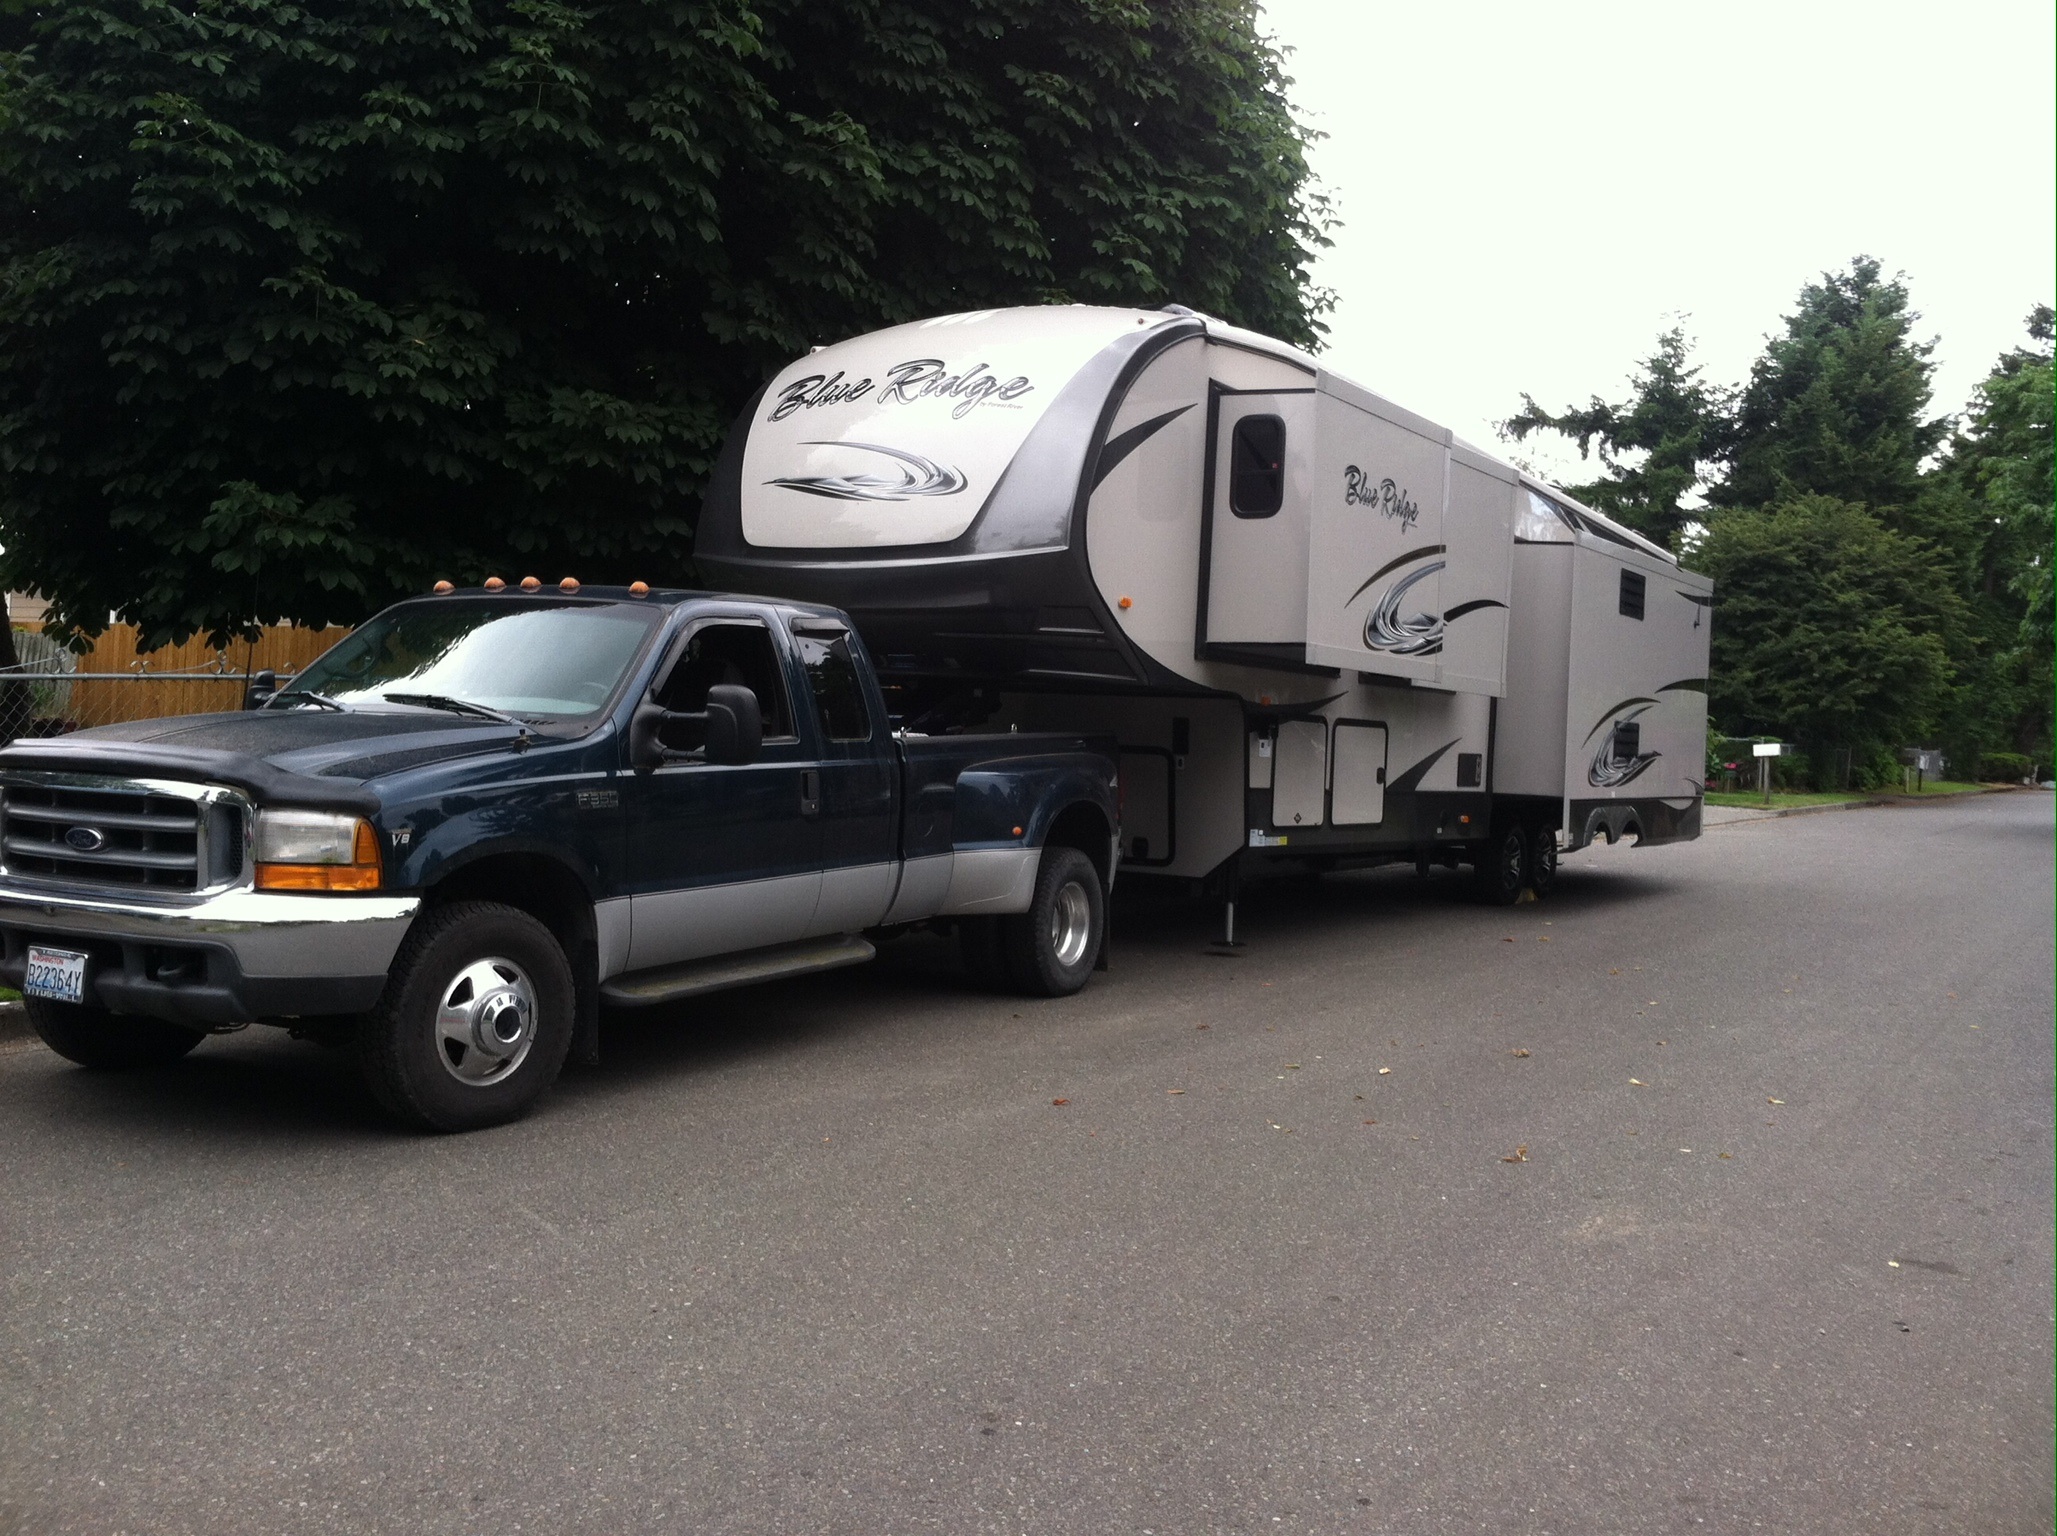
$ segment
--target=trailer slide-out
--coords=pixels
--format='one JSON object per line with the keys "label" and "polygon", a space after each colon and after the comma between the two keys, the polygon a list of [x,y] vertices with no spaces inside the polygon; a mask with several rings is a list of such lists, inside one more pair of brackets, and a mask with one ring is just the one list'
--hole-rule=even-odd
{"label": "trailer slide-out", "polygon": [[1559,853],[1633,833],[1642,844],[1697,837],[1701,822],[1711,585],[1654,544],[1285,345],[1191,312],[1061,306],[966,313],[895,327],[820,349],[777,374],[740,418],[715,469],[695,553],[707,575],[735,589],[832,604],[853,615],[908,729],[1057,729],[1114,734],[1121,744],[1126,871],[1227,883],[1272,869],[1352,867],[1397,860],[1469,864],[1488,900],[1547,888]]}

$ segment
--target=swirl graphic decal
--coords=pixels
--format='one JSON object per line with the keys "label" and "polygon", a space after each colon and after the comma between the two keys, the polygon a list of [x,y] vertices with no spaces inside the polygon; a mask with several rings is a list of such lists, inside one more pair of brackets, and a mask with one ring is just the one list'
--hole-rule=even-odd
{"label": "swirl graphic decal", "polygon": [[1655,703],[1646,703],[1614,721],[1613,726],[1601,740],[1600,746],[1589,766],[1588,783],[1596,788],[1616,788],[1633,781],[1661,756],[1660,751],[1642,752],[1639,747],[1640,729],[1638,721]]}
{"label": "swirl graphic decal", "polygon": [[1400,609],[1408,591],[1418,583],[1445,567],[1446,561],[1436,560],[1422,567],[1388,589],[1374,606],[1365,623],[1364,640],[1368,648],[1408,656],[1436,655],[1442,649],[1444,621],[1439,614],[1422,612],[1402,618]]}
{"label": "swirl graphic decal", "polygon": [[799,446],[823,446],[849,449],[880,455],[894,462],[891,469],[838,475],[777,477],[765,483],[831,499],[892,502],[958,494],[968,483],[961,472],[914,453],[881,445],[856,442],[811,442]]}

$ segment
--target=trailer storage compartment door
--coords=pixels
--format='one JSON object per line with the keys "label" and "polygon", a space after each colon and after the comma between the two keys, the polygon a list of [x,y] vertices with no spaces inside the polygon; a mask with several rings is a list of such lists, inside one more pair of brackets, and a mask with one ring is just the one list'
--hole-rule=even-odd
{"label": "trailer storage compartment door", "polygon": [[1335,723],[1334,734],[1331,803],[1331,819],[1335,825],[1372,825],[1383,821],[1389,733],[1384,725],[1348,720]]}
{"label": "trailer storage compartment door", "polygon": [[1271,821],[1276,828],[1323,825],[1327,784],[1327,724],[1326,720],[1289,720],[1279,726],[1274,753]]}

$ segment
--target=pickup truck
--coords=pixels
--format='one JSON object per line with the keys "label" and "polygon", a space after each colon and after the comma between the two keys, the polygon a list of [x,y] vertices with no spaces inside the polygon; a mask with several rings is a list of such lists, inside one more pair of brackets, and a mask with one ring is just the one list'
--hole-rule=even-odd
{"label": "pickup truck", "polygon": [[568,1060],[596,1060],[601,1003],[635,1007],[870,959],[878,935],[942,919],[976,976],[1038,996],[1074,993],[1100,962],[1120,839],[1115,744],[1078,735],[923,735],[895,727],[861,639],[841,612],[819,606],[636,586],[547,588],[531,579],[437,592],[391,606],[245,712],[131,722],[0,748],[0,981],[23,992],[32,1025],[55,1051],[90,1068],[130,1068],[175,1061],[208,1034],[265,1022],[354,1050],[371,1091],[393,1114],[424,1129],[459,1130],[501,1122],[528,1110]]}

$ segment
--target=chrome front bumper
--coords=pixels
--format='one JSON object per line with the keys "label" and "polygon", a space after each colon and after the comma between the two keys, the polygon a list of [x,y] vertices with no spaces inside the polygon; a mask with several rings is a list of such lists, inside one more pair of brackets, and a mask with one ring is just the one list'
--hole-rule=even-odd
{"label": "chrome front bumper", "polygon": [[184,902],[137,900],[114,894],[56,891],[24,880],[0,879],[0,978],[18,986],[29,942],[82,949],[92,954],[88,982],[103,1006],[192,1022],[229,1023],[270,1015],[354,1012],[375,1002],[387,971],[420,904],[420,897],[269,893],[238,889]]}

